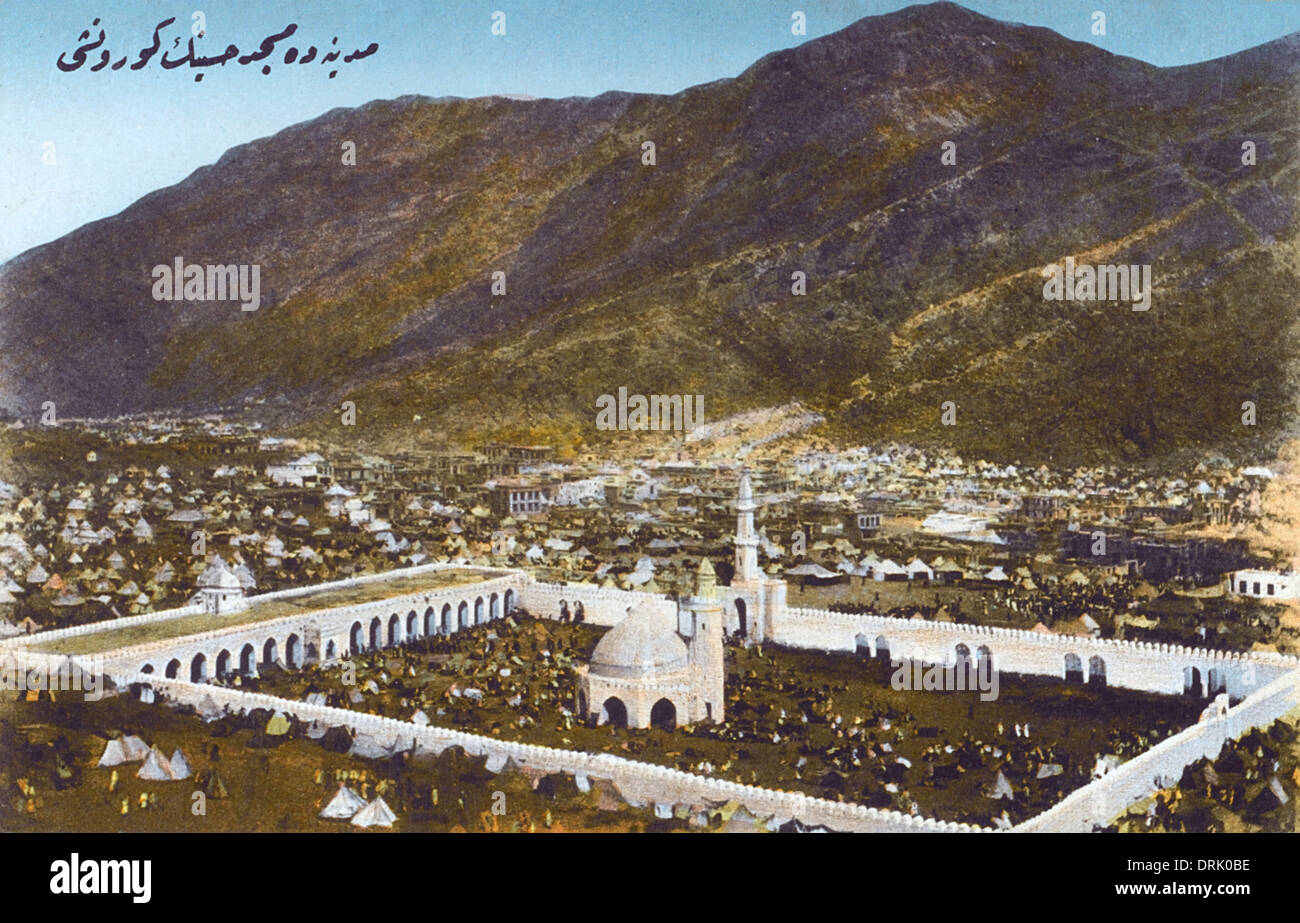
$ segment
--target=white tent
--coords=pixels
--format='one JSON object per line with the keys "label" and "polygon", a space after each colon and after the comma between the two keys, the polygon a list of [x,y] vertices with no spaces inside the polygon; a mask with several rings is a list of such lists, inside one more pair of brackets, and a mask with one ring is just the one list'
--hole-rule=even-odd
{"label": "white tent", "polygon": [[366,807],[366,802],[350,788],[341,782],[338,791],[334,797],[320,813],[319,817],[329,819],[352,819],[361,810]]}
{"label": "white tent", "polygon": [[97,765],[101,767],[114,767],[129,761],[124,750],[120,739],[115,738],[109,740]]}
{"label": "white tent", "polygon": [[137,778],[155,781],[170,781],[175,780],[169,762],[157,748],[151,750],[147,758],[137,774]]}
{"label": "white tent", "polygon": [[381,797],[377,797],[372,802],[357,812],[351,819],[352,824],[361,827],[381,826],[390,828],[397,818]]}
{"label": "white tent", "polygon": [[907,575],[907,570],[903,567],[890,559],[883,559],[874,569],[874,579],[880,581],[892,576]]}
{"label": "white tent", "polygon": [[830,571],[818,564],[814,563],[808,563],[786,570],[786,576],[807,576],[819,579],[824,579],[833,578],[839,576],[836,572]]}
{"label": "white tent", "polygon": [[1014,792],[1004,774],[1000,770],[990,791],[986,792],[986,797],[994,799],[1006,798],[1014,801]]}
{"label": "white tent", "polygon": [[205,694],[196,708],[197,714],[205,721],[211,721],[222,716],[225,712],[225,709],[217,704],[210,694]]}
{"label": "white tent", "polygon": [[189,778],[191,774],[191,769],[182,751],[178,747],[173,753],[169,762],[169,767],[172,778],[179,780]]}
{"label": "white tent", "polygon": [[127,763],[145,759],[151,751],[149,746],[145,744],[143,740],[137,736],[133,735],[129,735],[121,738],[121,743]]}

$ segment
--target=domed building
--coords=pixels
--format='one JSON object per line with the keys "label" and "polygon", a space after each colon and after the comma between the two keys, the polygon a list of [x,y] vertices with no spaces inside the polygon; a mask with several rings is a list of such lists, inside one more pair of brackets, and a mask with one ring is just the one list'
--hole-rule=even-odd
{"label": "domed building", "polygon": [[580,709],[601,724],[611,723],[620,726],[673,728],[680,724],[723,720],[725,667],[723,655],[724,614],[712,565],[704,558],[697,573],[695,592],[680,603],[675,617],[663,600],[647,600],[637,605],[599,641],[588,665],[579,668]]}
{"label": "domed building", "polygon": [[216,555],[213,560],[200,576],[198,581],[199,595],[206,614],[220,614],[238,611],[248,607],[244,586],[237,574],[233,572],[220,556]]}

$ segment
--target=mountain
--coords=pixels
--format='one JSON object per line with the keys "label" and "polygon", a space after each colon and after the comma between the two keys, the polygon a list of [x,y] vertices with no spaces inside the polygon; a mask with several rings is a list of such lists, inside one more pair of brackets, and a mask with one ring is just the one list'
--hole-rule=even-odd
{"label": "mountain", "polygon": [[[0,267],[0,407],[28,415],[52,399],[63,416],[238,407],[324,435],[393,446],[490,436],[599,440],[594,402],[601,393],[703,394],[706,419],[794,400],[823,415],[833,438],[938,443],[993,458],[1059,462],[1156,458],[1190,450],[1261,451],[1292,430],[1296,399],[1300,33],[1220,60],[1164,70],[1035,28],[995,21],[940,2],[862,20],[841,31],[762,58],[740,75],[667,96],[608,92],[595,98],[434,100],[412,96],[339,110],[229,151],[215,165]],[[1150,264],[1154,287],[1148,312],[1125,303],[1045,300],[1043,268],[1071,256],[1080,264]],[[262,308],[244,313],[234,301],[155,302],[151,267],[184,263],[259,265]],[[345,430],[336,409],[354,400],[358,425]],[[1257,426],[1242,425],[1243,401],[1255,402]],[[806,295],[792,294],[793,272],[806,273]],[[356,143],[356,166],[343,164],[343,142]],[[655,165],[642,164],[642,142],[655,142]],[[491,294],[495,271],[505,272],[506,294]],[[944,401],[955,403],[955,425],[940,420]],[[945,141],[955,144],[956,165],[942,163]]]}

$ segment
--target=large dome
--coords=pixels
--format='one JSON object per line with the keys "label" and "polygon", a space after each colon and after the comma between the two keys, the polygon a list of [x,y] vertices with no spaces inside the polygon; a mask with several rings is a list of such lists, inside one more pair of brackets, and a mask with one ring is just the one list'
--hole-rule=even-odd
{"label": "large dome", "polygon": [[673,616],[647,601],[633,608],[624,619],[604,636],[597,645],[591,658],[590,667],[593,673],[616,677],[635,677],[672,672],[686,667],[688,663],[688,648],[676,632]]}

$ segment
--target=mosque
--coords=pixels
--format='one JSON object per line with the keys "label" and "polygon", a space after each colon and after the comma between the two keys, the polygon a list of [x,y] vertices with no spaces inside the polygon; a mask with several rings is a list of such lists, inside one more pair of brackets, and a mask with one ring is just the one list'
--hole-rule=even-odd
{"label": "mosque", "polygon": [[579,710],[603,724],[672,729],[679,724],[724,721],[725,667],[722,641],[728,631],[746,642],[766,640],[772,623],[771,615],[785,605],[785,582],[762,574],[758,566],[758,537],[754,527],[755,504],[748,474],[743,474],[738,488],[735,577],[724,593],[707,558],[701,560],[692,594],[678,602],[676,617],[649,599],[637,605],[599,641],[588,664],[579,668]]}

